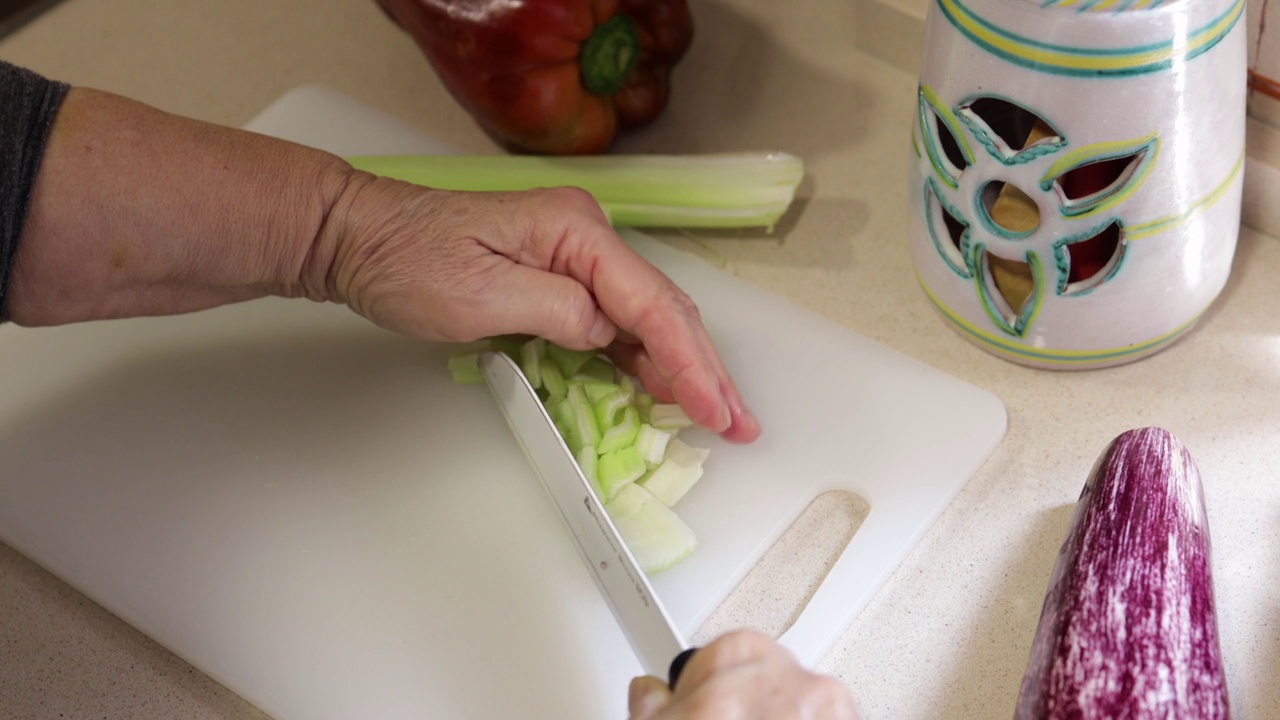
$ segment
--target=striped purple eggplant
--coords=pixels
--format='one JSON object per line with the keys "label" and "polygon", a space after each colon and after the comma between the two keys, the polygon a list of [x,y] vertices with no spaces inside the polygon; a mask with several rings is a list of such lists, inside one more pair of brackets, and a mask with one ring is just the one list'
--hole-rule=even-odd
{"label": "striped purple eggplant", "polygon": [[1186,447],[1165,429],[1145,428],[1126,432],[1114,440],[1098,459],[1080,496],[1068,536],[1055,563],[1018,702],[1015,720],[1200,720],[1229,718],[1229,704],[1218,636],[1211,570],[1210,538],[1199,471]]}

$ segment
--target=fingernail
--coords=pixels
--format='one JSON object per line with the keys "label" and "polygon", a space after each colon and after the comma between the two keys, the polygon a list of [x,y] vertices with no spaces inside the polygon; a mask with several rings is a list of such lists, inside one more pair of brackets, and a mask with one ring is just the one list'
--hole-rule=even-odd
{"label": "fingernail", "polygon": [[740,394],[731,383],[726,385],[723,389],[725,395],[727,408],[731,415],[731,420],[729,426],[733,429],[735,438],[746,441],[754,440],[760,433],[761,427],[757,418],[745,404]]}
{"label": "fingernail", "polygon": [[722,396],[720,404],[717,413],[717,426],[721,432],[730,428],[733,422],[733,413],[729,403],[728,399]]}

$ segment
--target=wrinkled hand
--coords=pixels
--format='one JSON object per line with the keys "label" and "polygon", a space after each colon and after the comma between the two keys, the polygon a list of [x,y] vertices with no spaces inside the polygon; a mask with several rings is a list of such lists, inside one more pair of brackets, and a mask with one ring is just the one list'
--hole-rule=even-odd
{"label": "wrinkled hand", "polygon": [[609,226],[595,199],[582,190],[563,188],[516,193],[460,193],[432,190],[362,174],[355,177],[334,208],[319,241],[321,266],[313,269],[314,283],[323,283],[325,295],[341,301],[380,326],[415,337],[462,342],[503,334],[534,334],[573,349],[607,348],[611,357],[661,402],[678,402],[695,422],[734,441],[748,442],[758,437],[760,425],[746,408],[703,325],[696,307],[668,278],[628,247]]}
{"label": "wrinkled hand", "polygon": [[831,677],[812,673],[801,667],[791,654],[766,636],[750,631],[737,631],[723,636],[694,653],[684,668],[673,694],[663,680],[649,676],[637,678],[631,684],[629,696],[630,720],[857,720],[858,716],[850,693],[840,682]]}

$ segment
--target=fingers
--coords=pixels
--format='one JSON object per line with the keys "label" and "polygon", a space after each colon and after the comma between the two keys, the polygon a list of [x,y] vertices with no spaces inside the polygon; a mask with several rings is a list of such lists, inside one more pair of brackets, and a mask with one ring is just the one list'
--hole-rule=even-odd
{"label": "fingers", "polygon": [[[737,631],[725,635],[694,653],[683,671],[673,694],[663,706],[659,717],[663,720],[818,720],[857,720],[858,715],[851,695],[845,686],[834,678],[812,672],[803,667],[791,653],[765,635],[752,631]],[[633,699],[637,691],[633,682]]]}
{"label": "fingers", "polygon": [[[623,370],[639,379],[641,383],[659,402],[670,403],[678,401],[668,379],[650,357],[646,348],[638,343],[618,340],[608,350],[608,354]],[[747,408],[736,385],[731,381],[720,380],[719,388],[720,394],[728,409],[730,420],[729,427],[721,433],[722,437],[732,442],[746,443],[756,440],[761,433],[761,426],[758,420]]]}
{"label": "fingers", "polygon": [[671,692],[665,682],[658,678],[651,676],[643,676],[634,678],[630,685],[628,699],[629,715],[629,720],[652,720],[668,705],[671,699]]}
{"label": "fingers", "polygon": [[474,317],[491,318],[492,326],[484,330],[484,335],[520,334],[537,335],[564,347],[580,350],[607,347],[614,339],[618,329],[582,285],[573,279],[520,265],[512,264],[503,268],[502,275],[492,290],[475,295]]}
{"label": "fingers", "polygon": [[[585,222],[558,228],[542,226],[532,236],[532,246],[521,262],[546,263],[547,269],[574,278],[590,291],[598,305],[622,330],[638,339],[643,346],[616,345],[613,356],[659,397],[668,395],[682,406],[693,421],[734,441],[753,441],[760,433],[759,423],[748,410],[704,326],[694,302],[668,278],[626,244],[602,219],[592,222],[589,210],[581,210],[577,217]],[[572,207],[586,203],[598,208],[585,192],[544,191],[540,201]]]}

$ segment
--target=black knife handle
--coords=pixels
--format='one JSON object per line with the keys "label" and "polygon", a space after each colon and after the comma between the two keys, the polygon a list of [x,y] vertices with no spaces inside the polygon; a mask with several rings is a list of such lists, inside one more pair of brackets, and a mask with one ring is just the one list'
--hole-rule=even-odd
{"label": "black knife handle", "polygon": [[674,691],[678,680],[688,660],[692,657],[697,648],[690,648],[683,651],[674,658],[669,667],[668,682],[669,687]]}

